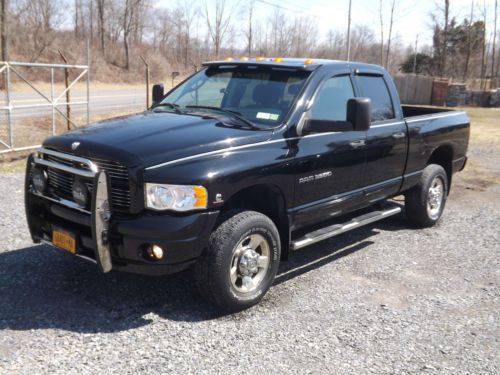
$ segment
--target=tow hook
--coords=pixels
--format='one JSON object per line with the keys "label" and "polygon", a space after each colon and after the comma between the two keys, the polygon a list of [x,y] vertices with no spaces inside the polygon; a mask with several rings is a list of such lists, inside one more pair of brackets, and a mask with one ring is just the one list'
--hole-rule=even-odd
{"label": "tow hook", "polygon": [[108,245],[109,243],[109,239],[108,230],[104,230],[102,231],[101,240],[103,245]]}

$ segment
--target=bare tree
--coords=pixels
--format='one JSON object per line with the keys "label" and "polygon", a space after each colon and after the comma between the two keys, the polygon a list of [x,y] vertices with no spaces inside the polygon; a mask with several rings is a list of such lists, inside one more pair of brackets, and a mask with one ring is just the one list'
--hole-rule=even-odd
{"label": "bare tree", "polygon": [[1,0],[0,5],[0,23],[1,21],[0,30],[1,55],[2,61],[8,61],[8,43],[7,20],[7,15],[9,7],[9,0]]}
{"label": "bare tree", "polygon": [[449,20],[449,10],[450,4],[449,0],[445,0],[444,14],[445,24],[444,22],[443,43],[443,49],[442,58],[441,73],[442,77],[445,73],[446,75],[447,53],[448,38]]}
{"label": "bare tree", "polygon": [[483,15],[483,41],[482,46],[481,61],[480,82],[481,80],[480,86],[482,90],[484,87],[484,80],[486,72],[486,47],[487,43],[486,36],[486,27],[487,15],[486,0],[483,0],[482,17]]}
{"label": "bare tree", "polygon": [[438,63],[437,70],[437,74],[443,77],[447,74],[447,60],[448,48],[449,28],[450,6],[450,0],[444,0],[444,6],[442,7],[436,4],[437,8],[438,8],[436,13],[432,15],[434,23],[434,43],[436,51],[438,55],[436,59]]}
{"label": "bare tree", "polygon": [[380,65],[384,66],[384,35],[383,16],[383,0],[379,0],[379,10],[380,30]]}
{"label": "bare tree", "polygon": [[272,55],[278,56],[283,55],[288,46],[287,45],[288,43],[286,39],[288,37],[288,33],[285,31],[287,27],[287,22],[284,16],[282,8],[275,7],[272,13],[269,17],[268,21],[268,25],[266,29],[266,38],[268,46],[268,52]]}
{"label": "bare tree", "polygon": [[352,0],[349,0],[348,15],[347,37],[347,53],[346,51],[347,56],[346,60],[349,61],[350,59],[351,39],[351,16],[352,4]]}
{"label": "bare tree", "polygon": [[394,21],[394,13],[396,1],[392,0],[390,16],[389,30],[387,42],[386,56],[385,65],[386,69],[389,65],[390,55],[391,50],[392,33]]}
{"label": "bare tree", "polygon": [[99,35],[101,52],[105,57],[105,8],[106,0],[96,0],[97,5],[98,19],[98,23]]}
{"label": "bare tree", "polygon": [[470,17],[469,22],[467,36],[467,44],[466,55],[465,59],[463,77],[463,81],[466,81],[468,76],[469,70],[469,66],[472,50],[472,37],[474,25],[473,21],[474,13],[474,1],[472,0],[471,3]]}
{"label": "bare tree", "polygon": [[214,55],[217,60],[220,56],[220,51],[223,40],[230,25],[231,16],[234,11],[227,9],[227,5],[225,0],[214,0],[214,10],[213,19],[209,9],[208,2],[205,2],[205,12],[206,20],[210,37],[211,37],[214,48]]}
{"label": "bare tree", "polygon": [[94,36],[94,4],[93,0],[88,0],[88,4],[89,24],[89,34],[90,40],[93,40]]}
{"label": "bare tree", "polygon": [[124,9],[123,20],[123,42],[125,58],[125,69],[128,70],[130,69],[130,57],[129,36],[132,31],[134,26],[133,22],[135,14],[137,10],[138,4],[139,6],[141,0],[126,0]]}
{"label": "bare tree", "polygon": [[182,13],[181,22],[181,32],[183,35],[181,36],[184,68],[187,69],[190,62],[190,46],[192,30],[193,24],[196,17],[198,16],[199,10],[193,1],[189,1],[185,0],[180,9]]}
{"label": "bare tree", "polygon": [[248,4],[248,21],[247,28],[245,32],[245,34],[247,42],[247,53],[250,57],[252,55],[253,43],[253,16],[255,4],[255,0],[250,0]]}
{"label": "bare tree", "polygon": [[493,36],[492,49],[491,70],[491,78],[496,77],[497,73],[495,63],[496,43],[497,28],[498,8],[498,0],[495,0],[494,15],[494,21]]}

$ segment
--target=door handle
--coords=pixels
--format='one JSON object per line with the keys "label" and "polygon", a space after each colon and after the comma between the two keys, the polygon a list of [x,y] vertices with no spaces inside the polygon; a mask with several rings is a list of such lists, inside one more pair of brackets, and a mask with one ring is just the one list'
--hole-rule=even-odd
{"label": "door handle", "polygon": [[350,146],[354,148],[357,148],[365,146],[365,140],[361,139],[362,140],[358,140],[350,142]]}
{"label": "door handle", "polygon": [[404,138],[406,135],[406,133],[404,132],[399,132],[392,134],[392,137],[396,139]]}

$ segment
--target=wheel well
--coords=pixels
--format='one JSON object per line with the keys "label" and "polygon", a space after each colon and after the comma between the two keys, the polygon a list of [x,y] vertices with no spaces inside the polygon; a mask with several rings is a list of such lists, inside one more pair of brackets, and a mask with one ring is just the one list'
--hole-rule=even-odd
{"label": "wheel well", "polygon": [[289,224],[286,212],[286,204],[284,196],[282,192],[277,186],[268,184],[261,184],[248,187],[236,193],[226,202],[222,208],[221,213],[236,209],[253,210],[261,213],[269,217],[275,224],[279,232],[281,241],[281,260],[287,260],[290,240]]}
{"label": "wheel well", "polygon": [[446,173],[448,178],[448,192],[450,191],[452,176],[452,171],[453,151],[452,147],[448,145],[443,145],[434,150],[428,161],[427,165],[432,164],[436,164],[442,166]]}

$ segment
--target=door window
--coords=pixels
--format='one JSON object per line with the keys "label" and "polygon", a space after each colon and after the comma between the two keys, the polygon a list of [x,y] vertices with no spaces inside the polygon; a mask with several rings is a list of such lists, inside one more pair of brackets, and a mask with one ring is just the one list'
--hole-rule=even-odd
{"label": "door window", "polygon": [[354,93],[351,81],[348,75],[340,76],[329,78],[319,89],[314,100],[311,110],[311,118],[316,120],[339,121],[346,121],[347,101],[355,96]]}
{"label": "door window", "polygon": [[372,122],[388,120],[392,119],[395,117],[391,98],[386,84],[382,76],[375,76],[361,75],[356,77],[363,96],[371,99],[372,110],[371,117]]}

